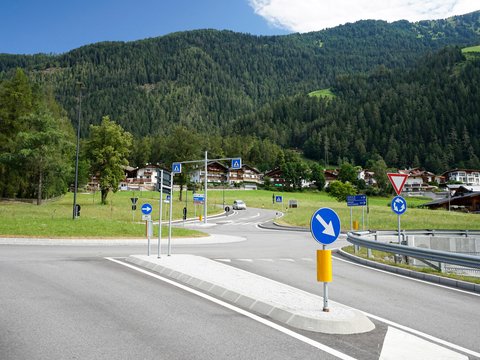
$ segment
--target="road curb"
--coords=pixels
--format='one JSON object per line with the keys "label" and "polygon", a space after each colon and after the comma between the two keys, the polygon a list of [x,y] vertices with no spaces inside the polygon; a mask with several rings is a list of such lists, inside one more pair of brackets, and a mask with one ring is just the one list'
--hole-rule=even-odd
{"label": "road curb", "polygon": [[127,262],[143,267],[193,287],[204,291],[241,307],[271,318],[277,321],[299,329],[330,334],[351,334],[364,333],[372,330],[376,327],[364,314],[359,311],[331,301],[329,304],[330,312],[322,312],[323,298],[261,276],[209,259],[192,255],[173,255],[169,257],[165,256],[159,259],[155,256],[133,255],[126,258]]}
{"label": "road curb", "polygon": [[476,284],[463,281],[420,272],[408,269],[402,268],[380,263],[362,258],[346,252],[339,248],[336,252],[341,256],[361,264],[367,266],[402,275],[425,281],[469,291],[480,293],[480,284]]}

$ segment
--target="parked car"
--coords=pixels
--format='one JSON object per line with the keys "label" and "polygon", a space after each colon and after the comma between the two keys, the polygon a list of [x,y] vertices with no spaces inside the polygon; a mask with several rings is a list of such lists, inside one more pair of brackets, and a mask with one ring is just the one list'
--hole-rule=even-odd
{"label": "parked car", "polygon": [[233,209],[236,210],[246,210],[247,208],[245,202],[241,200],[235,200],[233,204]]}

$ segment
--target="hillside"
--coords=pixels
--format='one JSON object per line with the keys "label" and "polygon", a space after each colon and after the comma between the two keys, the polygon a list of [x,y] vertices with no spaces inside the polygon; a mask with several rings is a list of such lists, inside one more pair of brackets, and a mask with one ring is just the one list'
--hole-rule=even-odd
{"label": "hillside", "polygon": [[238,117],[257,111],[260,107],[282,98],[332,87],[340,75],[370,73],[380,66],[392,69],[412,67],[418,59],[428,53],[438,51],[447,45],[470,46],[480,44],[480,11],[470,14],[445,20],[413,23],[402,21],[390,24],[382,21],[362,21],[314,33],[269,37],[254,36],[226,31],[204,30],[176,33],[161,37],[132,42],[107,42],[85,46],[60,55],[43,55],[25,56],[0,54],[0,78],[6,78],[15,67],[22,67],[39,83],[49,84],[71,119],[75,118],[78,91],[75,84],[82,82],[85,86],[82,105],[83,122],[82,134],[86,134],[90,123],[99,123],[102,116],[108,114],[127,130],[138,136],[169,131],[174,124],[181,123],[200,132],[231,134],[233,123]]}
{"label": "hillside", "polygon": [[325,99],[302,95],[280,100],[236,121],[233,127],[236,133],[267,138],[287,148],[292,147],[302,149],[306,156],[322,163],[347,161],[364,166],[367,161],[381,155],[390,166],[401,167],[423,166],[438,173],[454,167],[480,168],[480,57],[465,57],[460,48],[446,48],[436,54],[424,57],[410,70],[390,70],[386,68],[379,68],[371,74],[339,77],[331,89],[336,97]]}

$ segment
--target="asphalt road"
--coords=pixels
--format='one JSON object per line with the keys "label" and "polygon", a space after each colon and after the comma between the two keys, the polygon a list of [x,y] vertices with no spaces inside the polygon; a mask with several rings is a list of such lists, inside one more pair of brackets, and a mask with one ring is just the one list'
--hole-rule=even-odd
{"label": "asphalt road", "polygon": [[[109,261],[105,257],[121,258],[131,254],[145,254],[145,246],[91,246],[87,247],[61,246],[21,246],[1,245],[0,250],[0,359],[258,359],[329,359],[333,356],[315,347],[221,306],[156,279]],[[377,271],[334,259],[334,280],[330,285],[330,299],[375,315],[376,330],[367,334],[343,336],[293,331],[359,359],[378,359],[389,324],[383,319],[431,336],[437,344],[439,339],[459,347],[479,352],[480,298],[476,295],[435,286]],[[261,230],[256,225],[272,217],[272,212],[250,209],[229,217],[212,220],[210,227],[200,227],[208,232],[241,236],[247,240],[235,243],[203,245],[173,245],[173,253],[187,253],[206,256],[313,293],[322,294],[321,287],[316,281],[314,257],[319,246],[308,233]],[[340,246],[343,240],[338,240],[332,247]]]}

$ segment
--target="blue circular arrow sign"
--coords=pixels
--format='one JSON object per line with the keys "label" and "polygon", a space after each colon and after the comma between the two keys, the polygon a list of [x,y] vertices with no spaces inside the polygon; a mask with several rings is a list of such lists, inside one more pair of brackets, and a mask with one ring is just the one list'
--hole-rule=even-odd
{"label": "blue circular arrow sign", "polygon": [[395,196],[397,197],[394,197],[391,203],[391,205],[392,211],[398,215],[401,215],[406,212],[407,208],[407,204],[405,199],[404,198],[400,196]]}
{"label": "blue circular arrow sign", "polygon": [[310,226],[311,233],[315,240],[320,243],[325,245],[333,243],[338,237],[340,233],[340,226],[341,228],[340,220],[336,212],[329,208],[319,208],[312,216]]}
{"label": "blue circular arrow sign", "polygon": [[142,205],[141,210],[143,214],[148,215],[152,212],[153,208],[152,208],[151,204],[146,203]]}

